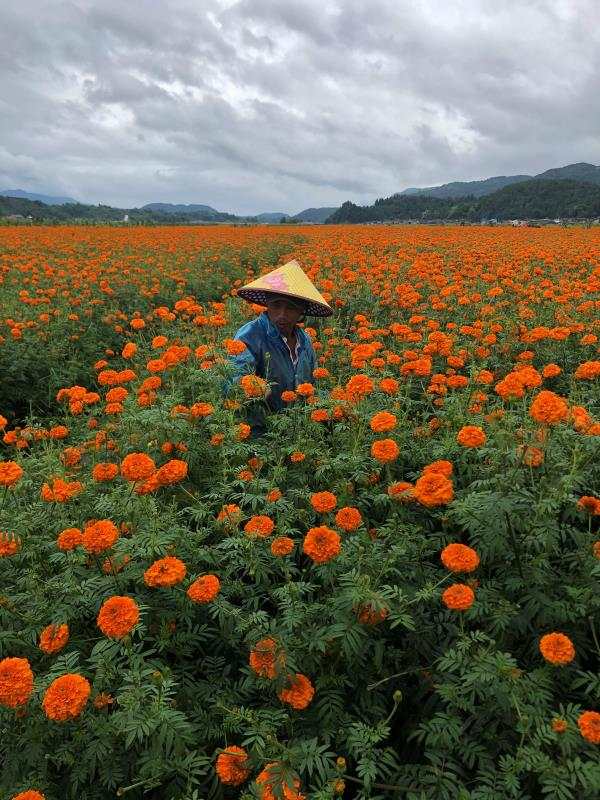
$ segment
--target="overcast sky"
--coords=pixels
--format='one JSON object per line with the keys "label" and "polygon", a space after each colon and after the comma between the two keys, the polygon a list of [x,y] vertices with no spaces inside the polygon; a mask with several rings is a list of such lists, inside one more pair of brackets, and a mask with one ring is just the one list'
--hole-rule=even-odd
{"label": "overcast sky", "polygon": [[530,174],[582,160],[600,164],[600,3],[596,0],[336,0],[3,0],[0,6],[0,190],[18,188],[125,207],[156,201],[204,203],[232,213],[297,212],[309,206],[335,206],[348,199],[364,204],[408,187],[518,173]]}

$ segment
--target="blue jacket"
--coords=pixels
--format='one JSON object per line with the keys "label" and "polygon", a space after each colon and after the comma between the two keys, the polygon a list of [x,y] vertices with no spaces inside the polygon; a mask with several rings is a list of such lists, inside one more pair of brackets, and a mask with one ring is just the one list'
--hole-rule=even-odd
{"label": "blue jacket", "polygon": [[[234,367],[232,382],[247,374],[256,374],[271,384],[271,394],[266,402],[269,409],[276,412],[285,407],[280,394],[286,390],[295,390],[300,383],[314,383],[313,372],[316,366],[316,357],[310,338],[301,328],[296,328],[296,334],[299,345],[297,364],[293,364],[288,347],[277,327],[270,322],[267,312],[262,312],[258,317],[242,326],[236,333],[234,338],[243,341],[246,345],[246,351],[230,359]],[[257,419],[248,418],[254,433],[262,432],[264,425]]]}

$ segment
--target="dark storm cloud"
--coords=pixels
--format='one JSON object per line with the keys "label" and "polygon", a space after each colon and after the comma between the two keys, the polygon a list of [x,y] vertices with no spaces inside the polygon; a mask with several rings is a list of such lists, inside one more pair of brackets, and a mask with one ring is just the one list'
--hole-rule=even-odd
{"label": "dark storm cloud", "polygon": [[311,205],[336,205],[346,199],[364,203],[409,186],[542,170],[577,161],[600,162],[598,80],[600,73],[600,10],[595,0],[540,0],[536,2],[401,2],[397,0],[210,0],[135,0],[23,0],[0,9],[0,187],[70,194],[83,200],[127,206],[153,201],[200,202],[242,213],[270,210],[296,211]]}

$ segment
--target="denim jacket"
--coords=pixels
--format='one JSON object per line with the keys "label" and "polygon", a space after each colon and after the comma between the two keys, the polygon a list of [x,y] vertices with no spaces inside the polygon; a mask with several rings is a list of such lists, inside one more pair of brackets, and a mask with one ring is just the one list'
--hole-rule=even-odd
{"label": "denim jacket", "polygon": [[[288,347],[277,327],[270,322],[267,312],[262,312],[258,317],[242,326],[236,333],[234,338],[243,341],[246,345],[246,350],[231,359],[234,369],[231,381],[235,381],[246,374],[256,374],[271,384],[271,393],[266,402],[269,409],[276,412],[285,407],[280,394],[286,390],[295,390],[300,383],[309,383],[314,384],[313,371],[316,365],[316,357],[310,338],[300,327],[295,330],[298,343],[298,361],[293,364]],[[254,433],[265,426],[257,419],[248,418]]]}

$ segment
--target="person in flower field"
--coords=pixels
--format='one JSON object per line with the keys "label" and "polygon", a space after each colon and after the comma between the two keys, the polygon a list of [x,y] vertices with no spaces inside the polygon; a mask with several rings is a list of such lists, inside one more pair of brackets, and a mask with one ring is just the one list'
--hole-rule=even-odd
{"label": "person in flower field", "polygon": [[[233,381],[240,381],[245,393],[249,397],[263,398],[270,412],[279,412],[284,408],[286,392],[292,392],[305,383],[314,384],[313,372],[316,366],[316,357],[310,338],[299,325],[307,315],[321,317],[329,316],[334,312],[304,272],[297,260],[293,260],[239,289],[237,295],[246,301],[266,307],[266,311],[237,330],[234,339],[244,343],[245,348],[231,359],[234,368]],[[266,429],[263,410],[257,407],[250,411],[247,418],[254,438],[263,435]]]}

